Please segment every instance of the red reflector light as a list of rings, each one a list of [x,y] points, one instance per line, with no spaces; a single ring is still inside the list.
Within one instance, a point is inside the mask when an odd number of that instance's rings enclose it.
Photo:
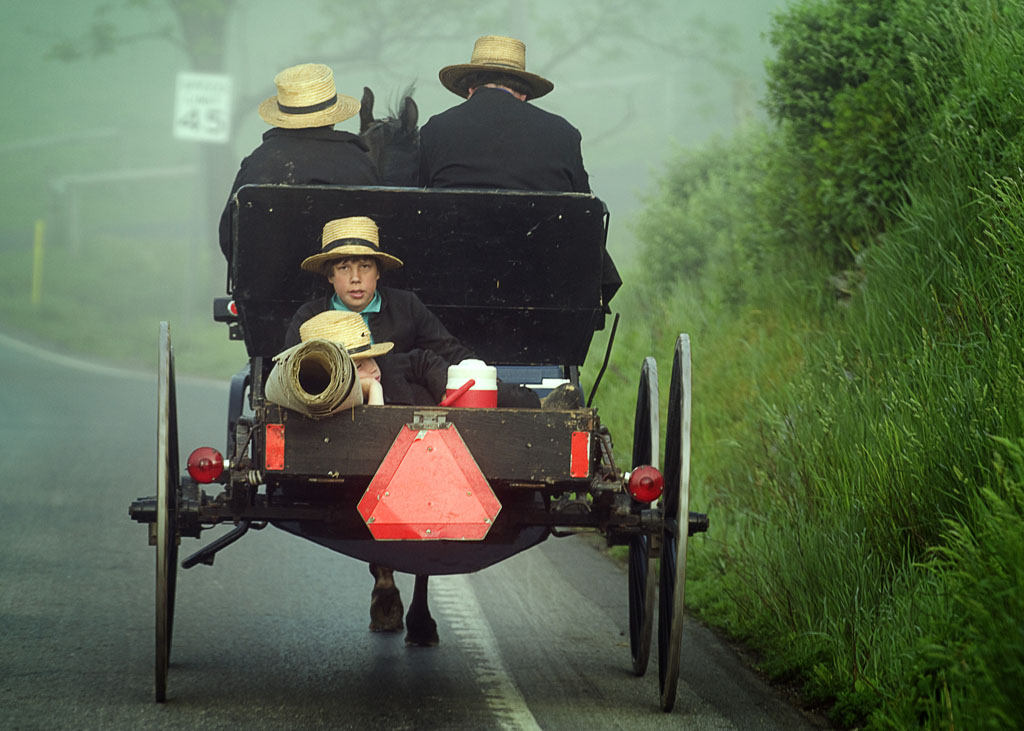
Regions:
[[[199,483],[204,484],[216,481],[223,474],[224,464],[223,457],[219,451],[210,447],[199,447],[190,454],[187,463],[187,470],[191,477]]]
[[[285,465],[285,433],[284,424],[267,424],[265,431],[266,436],[265,447],[265,466],[267,470],[283,470]]]
[[[633,470],[630,475],[627,487],[633,498],[640,502],[647,503],[653,502],[662,494],[664,483],[663,475],[655,468],[651,466],[642,466]]]
[[[590,472],[590,445],[591,441],[589,432],[579,431],[573,431],[571,438],[570,476],[574,478],[584,478],[588,476]]]

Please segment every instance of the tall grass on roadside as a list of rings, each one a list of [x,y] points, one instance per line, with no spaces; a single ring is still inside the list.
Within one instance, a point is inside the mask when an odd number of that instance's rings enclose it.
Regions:
[[[941,588],[947,611],[944,622],[936,622],[916,646],[904,669],[909,679],[898,696],[876,714],[877,725],[894,728],[924,727],[931,728],[1013,729],[1024,727],[1024,706],[1019,693],[1024,684],[1024,633],[1021,626],[1024,604],[1024,440],[993,439],[994,482],[974,493],[965,507],[969,520],[949,519],[945,543],[934,551],[934,558],[922,567]]]
[[[690,600],[702,615],[762,651],[764,669],[802,685],[807,699],[827,704],[837,723],[874,727],[1013,728],[1024,726],[1022,706],[1013,690],[1021,687],[1021,480],[1016,470],[1024,424],[1024,172],[1024,117],[1021,113],[1020,59],[1024,54],[1024,5],[993,0],[911,2],[883,4],[905,33],[897,51],[907,94],[886,99],[908,124],[904,134],[860,140],[910,146],[898,154],[913,165],[891,168],[901,208],[881,207],[882,219],[862,230],[887,232],[865,249],[860,241],[854,267],[831,278],[846,307],[825,296],[828,277],[812,252],[833,252],[851,242],[810,240],[815,222],[800,220],[825,202],[798,172],[813,149],[790,150],[792,135],[750,135],[683,158],[670,173],[643,226],[648,259],[687,264],[688,269],[653,268],[650,280],[684,289],[692,296],[659,309],[658,318],[703,324],[694,340],[694,485],[712,517],[712,530],[692,554]],[[866,63],[858,87],[865,105],[884,84],[869,73],[890,65]],[[856,151],[840,144],[826,150],[826,159]],[[808,20],[825,3],[804,3]]]
[[[705,551],[695,553],[693,601],[705,616],[752,642],[765,653],[766,671],[802,682],[808,700],[836,701],[831,713],[840,722],[857,724],[877,710],[880,723],[909,697],[921,702],[909,680],[934,644],[955,633],[957,608],[965,600],[959,585],[927,561],[950,541],[978,530],[977,496],[994,480],[992,434],[1023,434],[1024,354],[1012,323],[1021,321],[1018,276],[1023,238],[988,247],[988,265],[973,251],[970,266],[931,243],[942,230],[972,231],[990,239],[995,224],[980,232],[946,196],[921,196],[918,209],[909,209],[907,230],[893,236],[866,261],[867,289],[848,313],[822,319],[780,296],[775,307],[820,322],[823,331],[787,334],[800,356],[798,367],[776,382],[764,377],[766,373],[787,373],[785,354],[761,345],[750,357],[759,370],[753,419],[725,418],[733,410],[727,399],[694,403],[716,415],[699,415],[695,423],[722,436],[700,442],[732,441],[742,446],[730,456],[738,465],[702,461],[695,446],[695,460],[712,495],[712,530]],[[987,210],[1024,209],[1003,196],[990,199]],[[939,265],[948,269],[941,291],[917,284],[936,277]],[[991,652],[1002,637],[978,635],[979,653]],[[946,691],[962,699],[975,691],[947,683]],[[1005,216],[997,224],[1004,233],[1014,228]],[[728,324],[717,329],[726,338],[735,333]],[[984,197],[969,208],[978,215]],[[963,302],[960,310],[937,304]],[[1018,189],[1004,180],[997,189]],[[971,716],[956,718],[970,728]],[[722,347],[714,339],[704,347]]]

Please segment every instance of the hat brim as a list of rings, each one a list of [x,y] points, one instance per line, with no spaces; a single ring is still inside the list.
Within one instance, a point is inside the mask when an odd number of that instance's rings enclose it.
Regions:
[[[332,249],[328,252],[321,252],[305,258],[300,265],[303,270],[324,274],[326,264],[330,261],[350,257],[364,257],[377,259],[382,269],[391,270],[403,267],[403,262],[399,258],[379,251],[367,246],[363,246],[356,244],[347,244]]]
[[[267,123],[277,127],[292,129],[320,127],[338,123],[354,116],[359,112],[361,105],[357,99],[343,94],[338,94],[337,102],[332,106],[320,111],[304,114],[290,114],[282,112],[279,108],[276,95],[265,100],[258,106],[258,114]]]
[[[465,82],[466,77],[472,74],[480,72],[489,72],[507,74],[522,80],[530,89],[526,99],[534,99],[544,96],[554,88],[554,83],[538,75],[528,72],[485,64],[458,64],[442,68],[439,73],[439,80],[446,89],[464,98],[468,98],[468,88]]]

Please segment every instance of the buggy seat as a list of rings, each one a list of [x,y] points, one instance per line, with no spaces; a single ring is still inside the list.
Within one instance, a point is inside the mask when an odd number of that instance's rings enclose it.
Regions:
[[[379,285],[413,290],[450,332],[486,362],[495,364],[579,366],[584,362],[594,331],[604,326],[604,304],[601,298],[602,263],[607,229],[607,211],[600,199],[588,194],[374,187],[246,185],[233,198],[233,244],[228,287],[237,308],[241,332],[250,357],[270,358],[281,351],[291,318],[302,303],[332,291],[324,277],[300,269],[301,260],[320,251],[322,228],[328,220],[351,216],[370,216],[379,225],[381,249],[402,259],[405,267],[383,273]]]

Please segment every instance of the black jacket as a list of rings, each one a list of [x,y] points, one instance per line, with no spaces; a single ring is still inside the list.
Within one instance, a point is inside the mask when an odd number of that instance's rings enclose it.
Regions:
[[[380,312],[368,314],[367,320],[374,342],[394,342],[393,353],[406,353],[416,349],[425,349],[433,351],[447,362],[456,363],[473,356],[472,352],[453,336],[447,330],[437,317],[431,313],[415,293],[410,291],[385,287],[377,287],[382,299]],[[315,315],[331,309],[331,294],[306,303],[299,308],[293,317],[285,337],[285,349],[300,343],[299,327],[308,319]]]
[[[381,382],[385,403],[390,404],[421,405],[437,405],[443,398],[446,392],[448,363],[433,351],[420,349],[404,353],[390,352],[376,359],[381,372]]]
[[[501,89],[478,88],[470,99],[431,118],[420,130],[420,185],[427,187],[457,188],[461,187],[553,191],[590,192],[588,175],[583,165],[580,132],[563,118],[520,100]]]
[[[292,129],[274,127],[264,133],[262,144],[242,161],[220,220],[219,231],[220,245],[226,258],[231,257],[231,199],[242,185],[264,183],[302,185],[307,184],[336,185],[379,185],[379,176],[363,142],[357,135],[328,127]]]
[[[454,188],[487,188],[590,193],[589,178],[583,166],[580,132],[560,116],[547,112],[500,89],[477,88],[470,99],[431,118],[420,130],[420,186]],[[606,250],[603,254],[602,295],[605,311],[609,311],[608,304],[623,282]]]

